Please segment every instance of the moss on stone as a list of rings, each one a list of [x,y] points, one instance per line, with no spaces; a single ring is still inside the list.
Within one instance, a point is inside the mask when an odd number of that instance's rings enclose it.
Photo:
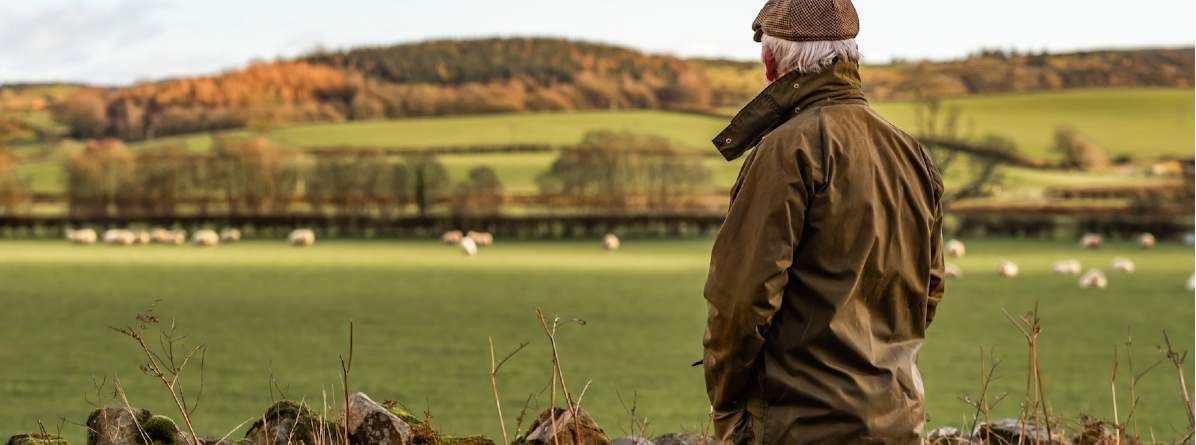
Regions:
[[[142,424],[142,428],[153,443],[155,445],[178,445],[179,426],[169,417],[162,415],[153,415]]]
[[[7,441],[7,445],[68,445],[67,441],[57,434],[45,433],[33,433],[31,434],[21,434],[13,436]]]
[[[409,412],[397,406],[391,406],[387,408],[390,412],[394,414],[410,426],[414,427],[419,424],[423,423],[423,420],[415,416]]]

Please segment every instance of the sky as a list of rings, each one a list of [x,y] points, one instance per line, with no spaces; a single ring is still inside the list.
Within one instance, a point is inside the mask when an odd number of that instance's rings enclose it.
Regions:
[[[758,57],[759,45],[751,40],[750,26],[763,0],[303,0],[0,0],[0,82],[69,81],[114,85],[171,77],[206,74],[236,68],[252,61],[300,55],[317,48],[333,49],[447,38],[510,36],[551,36],[614,44],[673,55],[751,59]],[[982,48],[1064,51],[1079,49],[1192,45],[1196,38],[1196,1],[1180,0],[854,0],[862,22],[858,41],[867,63],[884,63],[896,58],[941,60],[963,56]]]

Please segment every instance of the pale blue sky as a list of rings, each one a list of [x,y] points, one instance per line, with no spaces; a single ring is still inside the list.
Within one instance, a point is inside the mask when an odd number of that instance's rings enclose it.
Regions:
[[[238,67],[251,60],[297,55],[319,46],[332,48],[456,37],[485,36],[558,36],[623,45],[650,51],[688,56],[713,56],[749,59],[759,54],[748,28],[763,0],[469,0],[445,1],[385,0],[0,0],[0,82],[66,80],[116,84],[173,76],[208,73]],[[859,41],[867,62],[885,62],[894,57],[942,59],[960,56],[982,47],[1064,50],[1093,48],[1190,45],[1195,40],[1196,2],[1183,0],[855,0],[863,24]]]

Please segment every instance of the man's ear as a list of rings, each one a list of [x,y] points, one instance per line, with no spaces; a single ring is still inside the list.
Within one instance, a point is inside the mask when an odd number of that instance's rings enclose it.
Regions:
[[[777,77],[777,64],[768,46],[769,45],[761,44],[762,50],[762,59],[765,66],[765,71],[766,78],[769,82],[774,81]]]

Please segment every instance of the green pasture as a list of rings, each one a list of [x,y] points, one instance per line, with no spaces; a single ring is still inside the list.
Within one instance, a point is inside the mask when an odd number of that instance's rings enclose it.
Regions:
[[[701,294],[711,240],[705,238],[673,241],[624,240],[623,250],[603,252],[598,241],[528,242],[501,240],[471,259],[433,241],[321,241],[307,249],[288,248],[281,240],[258,240],[212,248],[75,246],[59,241],[0,241],[0,339],[0,436],[36,430],[40,419],[52,430],[65,418],[64,432],[72,443],[81,443],[94,380],[120,381],[133,404],[172,416],[172,405],[160,384],[139,371],[140,353],[132,342],[108,328],[136,323],[133,316],[155,300],[164,322],[174,322],[188,345],[205,344],[204,393],[195,417],[200,434],[220,436],[268,407],[273,389],[318,406],[340,392],[338,355],[345,354],[348,321],[354,321],[356,340],[350,386],[379,398],[399,400],[414,412],[431,411],[435,424],[451,433],[499,435],[488,380],[487,336],[493,336],[500,355],[524,340],[532,343],[503,368],[500,384],[508,421],[512,424],[529,393],[544,407],[550,362],[544,338],[533,312],[538,307],[562,320],[559,333],[563,367],[575,395],[590,381],[583,403],[613,436],[627,433],[623,404],[638,395],[638,412],[650,420],[650,433],[700,429],[707,409],[700,369],[688,366],[699,357],[705,309]],[[1000,360],[994,392],[1009,394],[993,415],[1013,416],[1025,384],[1026,345],[1001,312],[1020,314],[1040,303],[1043,322],[1040,353],[1047,395],[1053,411],[1072,420],[1083,412],[1108,417],[1111,411],[1108,380],[1113,349],[1132,335],[1134,364],[1139,372],[1163,356],[1157,349],[1165,329],[1179,348],[1193,351],[1193,296],[1183,285],[1193,270],[1192,247],[1166,243],[1151,251],[1141,251],[1127,242],[1115,242],[1098,251],[1082,251],[1071,242],[993,240],[969,242],[968,257],[956,260],[966,275],[951,283],[920,357],[933,425],[963,425],[972,412],[957,398],[978,392],[978,356],[983,347]],[[1140,425],[1162,438],[1176,438],[1186,426],[1174,370],[1162,365],[1143,378],[1138,387]],[[1069,258],[1107,270],[1114,255],[1136,260],[1137,274],[1111,274],[1108,290],[1080,290],[1074,277],[1048,274],[1052,261]],[[998,278],[991,269],[1002,258],[1019,262],[1023,275],[1014,279]],[[1123,417],[1129,410],[1127,352],[1123,347],[1119,392]],[[194,390],[199,376],[192,373],[185,383]]]
[[[975,136],[991,133],[1007,137],[1016,142],[1021,152],[1032,157],[1055,158],[1051,150],[1055,128],[1061,125],[1072,125],[1084,136],[1107,150],[1111,156],[1130,155],[1137,159],[1151,159],[1161,156],[1191,156],[1193,152],[1194,116],[1194,92],[1190,89],[1107,89],[1073,90],[1027,94],[976,96],[943,100],[944,107],[958,106],[961,111],[961,130],[971,125]],[[916,104],[909,102],[874,103],[875,108],[894,123],[912,132],[917,128]]]

